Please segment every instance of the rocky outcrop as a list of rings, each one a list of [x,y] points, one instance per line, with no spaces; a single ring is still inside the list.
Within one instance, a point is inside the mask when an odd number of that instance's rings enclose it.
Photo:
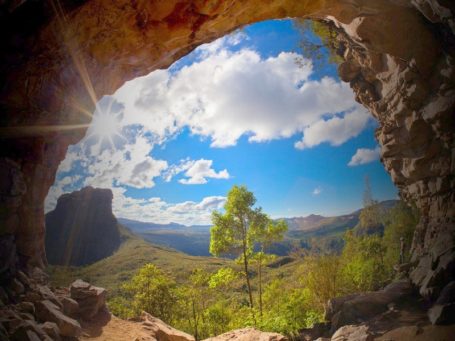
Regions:
[[[103,288],[97,287],[79,279],[74,282],[70,285],[70,294],[71,298],[74,302],[68,301],[67,305],[72,308],[68,308],[73,314],[77,314],[88,320],[92,319],[96,315],[101,311],[106,310],[106,290]],[[74,303],[75,302],[77,304],[77,308]]]
[[[188,334],[171,327],[158,318],[152,316],[146,312],[142,312],[141,318],[142,322],[143,329],[147,330],[151,335],[149,336],[156,338],[156,340],[169,341],[195,341],[194,337]]]
[[[445,285],[454,279],[455,258],[454,123],[455,93],[454,77],[454,2],[444,0],[357,0],[298,1],[286,0],[269,0],[266,6],[259,0],[231,1],[210,0],[202,1],[178,0],[141,2],[125,0],[112,2],[100,0],[61,0],[56,7],[53,1],[0,1],[0,33],[2,44],[0,55],[0,108],[2,113],[0,121],[0,208],[1,238],[11,238],[18,255],[8,259],[22,267],[44,266],[45,262],[43,202],[68,145],[82,139],[97,100],[105,94],[110,94],[126,81],[167,66],[202,43],[208,42],[246,24],[266,19],[303,16],[328,20],[338,27],[345,62],[339,68],[340,77],[351,84],[358,101],[366,106],[379,122],[376,135],[381,146],[381,159],[404,199],[420,208],[421,219],[414,239],[411,278],[426,298],[435,301]]]
[[[46,215],[46,247],[47,257],[50,264],[67,265],[87,265],[109,256],[120,246],[121,238],[116,219],[112,212],[112,191],[108,189],[98,189],[90,187],[86,187],[78,191],[62,195],[58,200],[56,208]]]
[[[276,333],[262,332],[254,328],[244,328],[228,332],[218,336],[209,338],[203,341],[227,341],[231,340],[240,341],[285,341],[289,339],[284,336]]]
[[[396,304],[412,296],[413,292],[412,288],[408,280],[403,280],[391,284],[379,291],[346,296],[333,299],[329,301],[325,319],[331,322],[331,332],[333,333],[340,328],[346,325],[352,325],[361,323],[369,320],[376,316],[389,310],[391,304]]]
[[[39,269],[29,276],[21,271],[16,278],[14,286],[20,285],[24,290],[14,290],[11,284],[4,289],[0,305],[0,339],[17,341],[40,340],[46,341],[63,339],[68,340],[81,336],[85,321],[90,321],[101,314],[108,314],[104,303],[104,295],[98,295],[97,300],[91,299],[87,301],[86,296],[92,296],[93,290],[105,292],[103,288],[96,288],[87,283],[80,281],[74,282],[80,292],[76,298],[80,301],[73,300],[69,297],[71,289],[65,288],[53,290],[42,282],[42,277]],[[85,296],[80,293],[81,291],[88,292]]]

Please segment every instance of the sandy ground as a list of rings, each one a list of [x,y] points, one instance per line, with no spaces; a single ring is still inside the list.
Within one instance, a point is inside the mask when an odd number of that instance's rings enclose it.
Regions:
[[[148,328],[139,323],[120,319],[114,316],[110,316],[110,318],[106,318],[102,320],[99,320],[89,324],[83,324],[83,333],[82,340],[101,341],[157,341],[145,328]]]

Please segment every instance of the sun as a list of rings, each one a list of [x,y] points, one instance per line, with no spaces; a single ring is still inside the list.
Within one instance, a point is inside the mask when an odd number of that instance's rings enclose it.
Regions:
[[[115,112],[111,112],[111,106],[105,111],[98,109],[94,114],[92,122],[89,129],[88,137],[92,137],[98,140],[99,144],[109,143],[111,147],[115,147],[114,140],[117,137],[124,138],[122,134],[122,128],[120,116]]]

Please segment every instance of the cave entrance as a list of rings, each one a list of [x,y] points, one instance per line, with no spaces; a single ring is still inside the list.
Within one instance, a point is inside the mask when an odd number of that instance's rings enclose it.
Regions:
[[[246,185],[256,196],[258,205],[274,219],[286,218],[289,230],[285,237],[268,248],[267,253],[278,257],[268,261],[264,274],[272,277],[282,269],[296,268],[305,252],[340,254],[343,247],[343,233],[359,224],[359,210],[363,205],[364,175],[368,175],[377,198],[388,208],[394,205],[397,192],[379,160],[379,149],[373,134],[377,124],[365,108],[356,102],[350,85],[338,78],[336,49],[342,49],[328,23],[281,20],[257,23],[201,46],[168,68],[128,82],[111,96],[106,96],[99,103],[85,137],[69,149],[46,200],[46,251],[52,277],[60,285],[67,285],[79,277],[113,292],[112,309],[118,308],[114,303],[122,284],[127,283],[147,262],[171,270],[182,283],[190,281],[192,271],[202,267],[211,276],[221,268],[233,267],[241,273],[232,259],[209,258],[211,216],[212,210],[222,210],[228,192],[233,185]],[[251,283],[257,293],[257,270]],[[243,284],[235,283],[235,290],[244,291]],[[79,266],[68,270],[54,265]],[[175,253],[167,248],[175,249],[186,254]],[[332,43],[332,49],[323,46]],[[272,283],[269,279],[263,288]]]

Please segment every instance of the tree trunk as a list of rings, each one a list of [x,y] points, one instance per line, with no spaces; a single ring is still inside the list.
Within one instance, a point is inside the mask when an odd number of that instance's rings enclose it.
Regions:
[[[248,291],[249,294],[250,308],[253,308],[253,300],[251,288],[249,276],[248,271],[248,263],[246,255],[246,251],[245,249],[243,253],[244,263],[244,267],[245,275],[247,283]]]
[[[259,268],[258,272],[259,278],[259,300],[260,316],[262,320],[263,312],[262,293],[262,254],[259,258]]]

